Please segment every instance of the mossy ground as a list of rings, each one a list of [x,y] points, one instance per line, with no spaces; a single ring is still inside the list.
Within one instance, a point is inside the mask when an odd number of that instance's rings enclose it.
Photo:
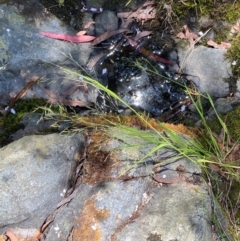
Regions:
[[[201,0],[188,0],[184,1],[176,0],[165,1],[165,3],[172,7],[172,23],[175,27],[175,30],[183,26],[181,25],[187,24],[190,29],[197,29],[205,31],[204,26],[198,26],[198,20],[202,17],[206,17],[213,23],[209,26],[207,28],[214,32],[214,39],[217,43],[221,43],[223,41],[227,41],[232,44],[231,48],[227,52],[226,57],[230,59],[231,63],[236,61],[236,64],[232,66],[233,74],[236,78],[240,78],[240,33],[232,36],[230,32],[231,27],[240,19],[240,1],[230,0],[223,1]],[[162,12],[164,4],[160,3],[159,8]],[[204,41],[201,42],[204,44]]]
[[[37,110],[38,107],[47,105],[46,101],[42,99],[30,99],[28,100],[20,100],[14,105],[14,109],[16,112],[16,114],[12,114],[10,113],[7,117],[1,116],[0,117],[0,130],[1,128],[0,137],[0,146],[3,146],[7,144],[11,141],[10,139],[10,135],[19,129],[23,128],[24,127],[20,124],[20,120],[21,122],[23,116],[27,113],[35,111],[38,113],[42,113],[42,110]],[[57,108],[51,107],[52,108],[57,112]]]
[[[232,0],[221,1],[203,0],[187,0],[183,1],[179,0],[167,0],[165,1],[156,1],[157,6],[158,5],[157,9],[163,13],[164,8],[166,11],[166,5],[170,7],[172,11],[171,18],[172,24],[175,23],[179,24],[187,20],[187,18],[195,17],[199,19],[201,17],[208,17],[209,19],[213,19],[213,21],[226,21],[233,24],[239,19],[240,15],[240,2]],[[192,20],[188,19],[190,21]]]
[[[235,23],[238,19],[240,16],[240,5],[239,1],[229,0],[223,2],[223,1],[201,0],[189,0],[185,1],[173,0],[175,1],[170,1],[168,2],[172,2],[172,7],[173,11],[179,19],[183,19],[186,14],[193,13],[199,18],[199,17],[206,16],[213,19],[213,20],[217,21],[221,20],[230,22],[231,23]]]
[[[226,124],[227,127],[230,135],[233,140],[235,141],[239,141],[240,139],[240,120],[239,122],[240,116],[240,105],[233,110],[224,115],[220,115],[220,117]],[[212,118],[212,119],[207,121],[209,127],[214,133],[219,134],[220,134],[222,127],[220,123],[218,122],[216,118]]]
[[[232,67],[233,75],[237,77],[238,78],[240,78],[240,33],[231,38],[231,47],[228,51],[227,54],[227,56],[233,64],[234,61],[236,63],[232,65]]]

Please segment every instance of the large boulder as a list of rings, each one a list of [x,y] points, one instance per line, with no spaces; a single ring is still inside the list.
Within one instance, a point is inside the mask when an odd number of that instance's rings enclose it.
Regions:
[[[75,153],[80,148],[83,143],[83,137],[79,135],[72,137],[54,134],[43,136],[27,136],[0,149],[0,154],[1,158],[0,165],[0,185],[1,189],[0,202],[0,233],[10,227],[18,227],[25,228],[29,227],[38,228],[43,224],[46,218],[54,209],[61,200],[65,190],[67,189],[68,175],[70,172]]]
[[[56,135],[25,137],[8,145],[0,150],[2,158],[1,164],[1,207],[0,211],[1,223],[1,233],[11,227],[28,229],[36,228],[44,232],[46,236],[45,240],[67,240],[68,237],[73,236],[75,240],[87,241],[124,240],[161,240],[166,241],[173,240],[190,241],[194,240],[203,241],[211,240],[211,218],[212,212],[211,197],[207,185],[201,176],[201,168],[193,162],[183,158],[174,159],[176,152],[170,149],[160,149],[140,163],[136,163],[160,143],[160,136],[155,133],[136,130],[132,132],[127,128],[111,128],[107,130],[98,130],[88,133],[83,141],[82,135],[71,137]],[[69,196],[64,197],[63,190],[68,187],[75,188],[74,192],[69,192]],[[44,221],[49,224],[41,228]],[[181,140],[186,141],[184,135]]]

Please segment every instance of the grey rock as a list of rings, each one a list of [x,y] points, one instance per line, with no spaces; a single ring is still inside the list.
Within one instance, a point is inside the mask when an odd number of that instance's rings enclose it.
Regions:
[[[179,173],[175,172],[178,165],[184,166],[187,171],[183,175],[187,178],[173,184],[161,184],[153,181],[150,176],[154,162],[170,155],[175,154],[171,151],[161,150],[156,154],[145,161],[143,165],[138,165],[126,174],[126,168],[133,164],[134,161],[141,159],[147,152],[153,148],[152,144],[140,138],[133,138],[131,134],[115,128],[109,131],[113,137],[106,145],[102,146],[101,151],[118,150],[117,153],[110,154],[106,160],[104,167],[107,171],[102,175],[107,179],[100,181],[92,182],[91,178],[99,174],[99,169],[95,169],[95,173],[93,172],[89,173],[89,178],[83,179],[82,182],[75,191],[75,195],[71,202],[60,210],[57,214],[54,221],[50,226],[47,232],[46,240],[66,240],[72,231],[74,239],[78,241],[99,240],[105,241],[110,240],[137,240],[141,241],[152,240],[151,237],[155,235],[162,241],[176,240],[183,241],[211,241],[211,232],[210,217],[212,212],[211,203],[211,198],[206,184],[200,176],[201,171],[199,167],[187,160],[171,161],[162,165],[162,170],[158,175],[167,179],[179,178]],[[199,180],[195,182],[191,182],[193,175],[198,176]],[[101,162],[100,157],[96,162]],[[124,173],[123,177],[118,177]],[[108,165],[112,165],[110,169]],[[189,182],[185,182],[188,178]]]
[[[100,35],[106,32],[107,31],[115,30],[118,29],[118,19],[115,13],[111,11],[107,10],[104,10],[103,12],[98,15],[97,16],[95,20],[95,26],[96,35]]]
[[[202,46],[198,46],[191,51],[187,48],[179,47],[178,54],[179,52],[179,57],[180,65],[182,69],[183,73],[188,75],[188,79],[192,80],[202,93],[206,93],[206,92],[215,97],[225,97],[229,92],[229,88],[228,84],[225,80],[231,76],[231,68],[230,63],[226,60],[225,56],[226,50],[222,49],[217,49],[209,48]]]
[[[65,25],[53,15],[47,12],[37,0],[31,1],[22,1],[18,4],[9,3],[8,5],[4,4],[0,4],[0,12],[2,12],[0,23],[0,51],[1,55],[0,60],[0,97],[1,95],[0,105],[6,105],[9,101],[9,93],[13,93],[17,94],[21,89],[25,87],[27,83],[34,76],[38,76],[41,80],[28,91],[24,98],[40,98],[49,99],[53,98],[56,102],[60,102],[64,99],[73,100],[80,100],[84,102],[95,102],[96,94],[93,87],[89,86],[89,90],[87,93],[82,87],[83,81],[78,74],[81,73],[81,67],[86,66],[91,50],[90,43],[85,43],[77,44],[46,37],[40,34],[41,30],[53,33],[75,35],[76,31]],[[76,90],[69,94],[65,94],[74,84],[79,86]],[[52,98],[48,95],[52,92]]]
[[[13,141],[17,140],[25,136],[33,135],[36,134],[40,134],[38,133],[42,132],[46,133],[49,132],[54,129],[50,127],[55,123],[55,121],[53,117],[50,119],[43,118],[42,114],[38,113],[26,113],[23,117],[21,121],[19,122],[20,126],[24,126],[23,127],[15,132],[16,133],[11,134],[10,139]]]
[[[44,136],[31,136],[25,137],[6,146],[0,149],[1,160],[0,165],[0,185],[1,189],[0,202],[0,232],[4,232],[7,228],[14,227],[19,227],[24,228],[28,227],[35,228],[40,228],[47,216],[54,211],[57,204],[62,199],[61,194],[64,195],[63,190],[67,188],[68,176],[75,153],[83,141],[83,136],[77,135],[72,137],[66,136],[62,136],[58,134],[53,134]]]
[[[236,107],[240,105],[240,99],[236,97],[231,97],[233,98],[220,98],[215,101],[214,106],[215,104],[215,109],[218,114],[225,114],[236,109]],[[216,117],[216,115],[215,111],[211,108],[208,113],[207,118],[211,118],[209,119]]]

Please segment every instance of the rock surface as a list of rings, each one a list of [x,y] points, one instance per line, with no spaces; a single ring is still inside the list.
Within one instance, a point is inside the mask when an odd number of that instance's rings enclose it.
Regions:
[[[113,12],[108,10],[104,10],[103,12],[98,15],[97,16],[95,20],[95,28],[96,34],[97,36],[102,34],[106,32],[107,31],[117,30],[118,28],[118,21],[119,21],[116,14]]]
[[[222,49],[217,49],[209,48],[202,46],[198,46],[191,51],[190,47],[186,49],[180,47],[178,52],[179,54],[180,65],[183,73],[187,75],[188,79],[193,81],[199,90],[204,93],[208,93],[214,97],[226,97],[229,93],[229,86],[226,81],[231,75],[231,69],[229,61],[226,60],[225,56],[226,50]]]
[[[40,31],[47,31],[55,33],[63,33],[75,35],[76,31],[62,23],[58,18],[51,14],[40,4],[38,0],[33,0],[29,1],[21,2],[10,1],[10,5],[4,4],[0,4],[0,31],[1,31],[0,44],[0,105],[5,107],[9,104],[10,98],[16,95],[35,75],[41,79],[27,92],[24,98],[32,98],[34,97],[47,99],[51,102],[61,102],[66,105],[70,102],[72,106],[77,105],[86,105],[86,103],[95,103],[98,95],[97,91],[91,86],[86,87],[81,77],[75,75],[71,70],[81,74],[81,67],[85,67],[88,61],[92,50],[89,43],[75,44],[58,40],[50,39],[39,34]],[[224,80],[230,77],[231,73],[230,63],[225,58],[225,50],[209,48],[198,46],[191,51],[189,45],[186,49],[181,46],[178,49],[179,64],[182,68],[182,72],[187,75],[188,79],[192,80],[202,92],[207,92],[217,98],[229,95],[229,88],[228,83]],[[91,30],[91,34],[95,34],[100,29],[108,30],[117,28],[119,20],[114,12],[108,11],[105,6],[105,11],[96,17],[96,28]],[[103,7],[105,1],[87,1],[87,7]],[[92,13],[81,13],[79,10],[79,14],[83,14],[83,21],[88,22],[93,20]],[[67,73],[59,67],[66,67],[71,71]]]
[[[27,136],[0,149],[1,162],[0,163],[0,185],[1,189],[0,202],[0,233],[11,227],[18,227],[25,228],[30,227],[39,228],[44,222],[47,216],[54,211],[54,209],[64,194],[63,190],[67,188],[68,175],[73,161],[74,154],[79,147],[83,142],[83,137],[80,135],[72,137],[64,136],[57,134],[42,136]]]
[[[0,38],[0,97],[0,105],[8,105],[9,99],[15,95],[35,76],[39,77],[39,81],[27,92],[25,98],[43,98],[55,102],[65,102],[62,100],[76,100],[86,102],[94,102],[96,97],[95,91],[89,85],[88,93],[84,90],[82,80],[78,75],[67,72],[60,67],[66,67],[71,71],[81,73],[80,66],[86,66],[91,50],[89,43],[75,44],[68,42],[52,39],[43,36],[38,32],[43,31],[58,33],[75,35],[76,31],[65,25],[53,15],[46,11],[42,5],[36,0],[31,1],[24,1],[20,3],[0,4],[0,29],[1,33]]]
[[[103,131],[89,133],[84,146],[82,135],[71,137],[54,135],[25,137],[8,145],[0,150],[3,158],[1,165],[1,207],[0,211],[1,223],[1,232],[13,227],[18,228],[40,228],[45,219],[49,220],[54,219],[44,232],[47,237],[42,240],[66,240],[71,234],[76,240],[87,241],[92,240],[97,241],[114,240],[153,240],[154,236],[158,240],[167,241],[171,240],[190,241],[194,240],[203,241],[211,240],[211,232],[210,217],[212,212],[211,199],[207,186],[201,176],[201,169],[191,161],[184,159],[176,161],[166,161],[168,156],[174,155],[174,151],[162,149],[128,172],[125,171],[156,145],[140,137],[133,137],[130,131],[114,128],[106,132],[113,137],[105,139],[99,147],[99,138],[103,138]],[[83,159],[82,166],[83,171],[74,191],[71,195],[65,198],[61,198],[66,187],[70,169],[72,174],[76,171],[72,162],[74,153],[80,144],[82,150],[87,143],[86,155]],[[152,133],[144,133],[156,141],[159,137]],[[160,169],[156,164],[162,164]],[[154,172],[154,178],[150,175]]]
[[[147,154],[155,145],[129,134],[124,135],[124,130],[110,129],[111,139],[103,140],[102,132],[89,133],[87,142],[82,135],[69,137],[56,134],[44,136],[35,136],[21,137],[34,129],[32,123],[26,123],[26,130],[18,132],[14,137],[19,140],[1,149],[0,176],[1,195],[0,200],[0,233],[4,232],[10,228],[36,228],[43,232],[42,240],[66,240],[72,236],[74,240],[99,241],[111,240],[168,241],[172,240],[185,241],[211,241],[211,226],[212,202],[208,187],[202,178],[200,167],[185,159],[165,163],[161,161],[174,152],[162,150],[149,157],[142,165],[137,165],[126,174],[126,169]],[[80,66],[86,66],[91,50],[90,44],[75,44],[46,38],[40,35],[38,31],[45,31],[75,35],[77,32],[65,25],[53,15],[49,14],[37,0],[27,1],[10,1],[10,5],[0,4],[0,106],[9,105],[10,98],[20,91],[35,76],[42,78],[26,94],[26,98],[38,97],[57,102],[65,100],[74,101],[95,102],[97,93],[94,88],[84,86],[82,79],[71,72],[66,73],[60,66],[81,73]],[[203,92],[207,92],[216,97],[225,97],[229,91],[228,84],[223,80],[231,74],[229,63],[224,59],[225,51],[198,46],[188,55],[188,49],[178,49],[179,58],[183,71]],[[75,192],[64,198],[67,187],[72,187],[76,184]],[[75,159],[75,155],[80,152],[80,164]],[[46,219],[48,225],[41,230],[42,225]],[[151,136],[150,140],[158,140],[159,136]],[[101,7],[104,1],[98,1],[97,7]],[[91,20],[92,14],[86,13],[87,19]],[[227,107],[240,103],[237,101]],[[86,5],[92,7],[91,3]],[[142,135],[147,135],[145,131]],[[161,167],[157,166],[161,162]]]

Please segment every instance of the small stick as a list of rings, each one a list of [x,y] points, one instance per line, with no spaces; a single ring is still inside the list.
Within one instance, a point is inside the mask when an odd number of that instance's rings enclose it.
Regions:
[[[13,107],[16,102],[27,93],[27,91],[41,78],[37,76],[33,76],[31,79],[27,80],[28,84],[12,99],[11,100],[9,106],[8,105],[7,109],[4,114],[4,117],[8,117],[7,116]]]

